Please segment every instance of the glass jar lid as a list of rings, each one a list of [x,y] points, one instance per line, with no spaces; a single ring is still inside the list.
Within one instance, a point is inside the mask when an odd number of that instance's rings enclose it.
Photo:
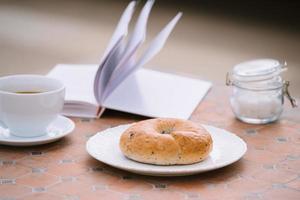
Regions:
[[[235,65],[231,73],[232,82],[233,81],[240,81],[245,82],[260,81],[267,80],[279,75],[282,71],[286,70],[285,65],[286,67],[286,63],[282,63],[277,60],[271,59],[256,59],[258,60],[254,60],[243,62],[239,64]]]
[[[252,60],[240,63],[234,66],[231,72],[227,73],[226,78],[226,85],[233,85],[238,87],[244,89],[255,91],[261,91],[278,89],[282,89],[284,94],[290,101],[293,107],[297,107],[297,103],[295,99],[291,96],[288,90],[289,81],[285,81],[281,78],[280,74],[287,69],[287,63],[285,62],[282,63],[277,60],[273,59],[255,59],[257,60]]]

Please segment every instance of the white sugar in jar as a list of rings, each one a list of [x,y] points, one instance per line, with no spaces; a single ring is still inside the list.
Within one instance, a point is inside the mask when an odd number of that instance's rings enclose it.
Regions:
[[[286,63],[280,63],[279,61],[271,59],[258,59],[244,62],[234,66],[233,70],[227,74],[226,84],[233,86],[232,93],[230,100],[231,107],[236,117],[242,121],[254,124],[263,124],[275,121],[279,118],[283,110],[284,96],[285,94],[289,99],[294,107],[296,106],[296,102],[290,95],[288,91],[289,82],[283,80],[280,75],[286,69]]]

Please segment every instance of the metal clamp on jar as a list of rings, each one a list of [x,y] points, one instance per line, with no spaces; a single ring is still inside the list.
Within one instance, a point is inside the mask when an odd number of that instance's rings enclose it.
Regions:
[[[230,99],[231,107],[236,117],[242,121],[254,124],[263,124],[275,121],[279,118],[283,110],[284,96],[286,96],[290,101],[293,107],[297,106],[296,99],[292,98],[288,90],[289,83],[288,81],[284,81],[280,75],[283,71],[287,70],[286,66],[287,66],[286,62],[282,63],[276,60],[270,59],[259,59],[244,62],[234,66],[233,70],[227,74],[226,81],[226,85],[233,86],[233,91]]]

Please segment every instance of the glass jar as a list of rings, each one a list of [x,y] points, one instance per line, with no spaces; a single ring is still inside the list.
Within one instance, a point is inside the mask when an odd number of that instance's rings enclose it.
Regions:
[[[275,121],[279,118],[283,110],[284,96],[286,95],[291,102],[292,106],[296,107],[296,101],[290,95],[288,91],[289,82],[282,79],[280,75],[283,71],[287,70],[286,63],[280,63],[279,61],[271,59],[259,59],[244,62],[234,66],[233,70],[227,74],[226,84],[233,86],[232,94],[230,100],[232,111],[238,119],[245,122],[253,124],[263,124]]]

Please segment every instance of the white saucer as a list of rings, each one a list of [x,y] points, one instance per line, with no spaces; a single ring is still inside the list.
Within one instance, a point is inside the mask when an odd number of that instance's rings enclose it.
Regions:
[[[162,166],[140,163],[126,158],[119,149],[119,139],[121,135],[131,124],[123,125],[108,129],[98,133],[89,139],[86,145],[86,148],[89,154],[96,159],[111,166],[139,174],[157,176],[178,176],[189,175],[212,170],[220,168],[231,164],[239,160],[245,153],[247,149],[246,143],[240,138],[234,134],[222,129],[206,125],[203,125],[210,133],[213,139],[213,150],[208,158],[199,163],[188,165]]]
[[[48,126],[47,131],[46,135],[35,137],[20,137],[10,134],[9,129],[6,127],[1,123],[0,124],[0,144],[2,144],[14,146],[27,146],[38,145],[52,142],[57,140],[71,133],[73,130],[75,126],[74,122],[68,118],[67,118],[63,116],[59,116]]]

